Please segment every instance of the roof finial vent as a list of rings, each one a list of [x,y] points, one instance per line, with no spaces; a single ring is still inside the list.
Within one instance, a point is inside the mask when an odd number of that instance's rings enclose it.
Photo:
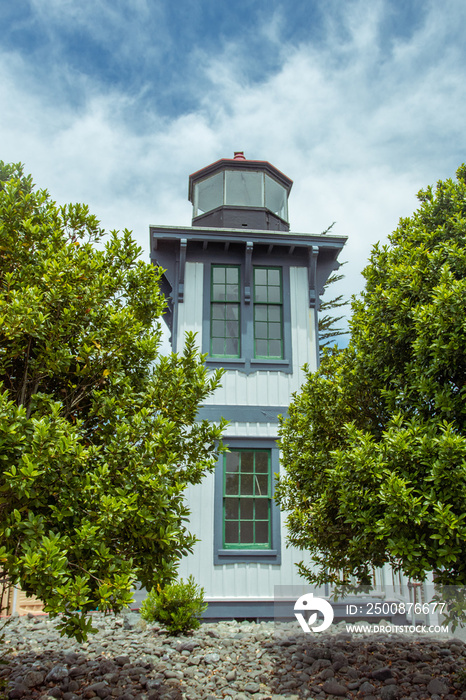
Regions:
[[[246,160],[245,155],[244,157],[244,152],[240,151],[236,151],[238,152],[234,152],[234,160]]]

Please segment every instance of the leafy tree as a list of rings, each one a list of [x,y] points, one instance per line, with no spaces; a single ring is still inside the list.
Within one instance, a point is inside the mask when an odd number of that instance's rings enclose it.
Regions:
[[[364,273],[366,284],[361,298],[353,301],[350,346],[338,353],[325,351],[318,373],[309,373],[302,391],[294,396],[287,419],[281,425],[282,459],[286,472],[279,482],[278,501],[288,512],[289,542],[310,552],[316,568],[299,564],[300,573],[311,583],[333,582],[341,592],[353,585],[371,584],[371,569],[388,563],[413,579],[423,580],[428,572],[433,572],[439,585],[466,585],[466,165],[457,170],[457,180],[447,180],[418,193],[419,208],[410,218],[402,219],[386,245],[376,244]]]
[[[157,285],[162,271],[138,259],[141,252],[126,229],[120,236],[113,231],[104,245],[104,233],[85,205],[56,206],[46,191],[36,191],[30,177],[24,177],[21,167],[0,165],[0,564],[12,582],[40,598],[51,615],[61,614],[60,630],[82,640],[91,629],[89,610],[118,610],[130,603],[135,580],[148,588],[173,580],[180,557],[191,551],[196,538],[187,531],[185,522],[189,513],[183,496],[186,485],[199,483],[206,472],[213,469],[223,427],[195,421],[198,407],[217,386],[222,372],[207,375],[192,335],[188,335],[183,353],[160,357],[160,319],[165,303]]]

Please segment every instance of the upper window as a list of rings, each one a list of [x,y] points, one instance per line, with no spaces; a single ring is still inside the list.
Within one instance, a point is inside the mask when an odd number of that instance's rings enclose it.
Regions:
[[[256,171],[244,171],[238,169],[221,171],[194,184],[194,217],[212,210],[223,205],[250,207],[265,207],[284,220],[288,221],[288,212],[287,208],[288,196],[287,190],[284,186],[264,172]]]
[[[283,312],[282,277],[280,268],[254,267],[254,357],[268,359],[283,359]]]
[[[227,357],[234,358],[240,356],[240,266],[227,266],[213,265],[211,269],[211,331],[210,336],[211,340],[210,355],[214,357]]]
[[[224,464],[223,525],[223,545],[225,549],[271,549],[271,520],[270,515],[271,501],[270,450],[234,450],[224,455]]]

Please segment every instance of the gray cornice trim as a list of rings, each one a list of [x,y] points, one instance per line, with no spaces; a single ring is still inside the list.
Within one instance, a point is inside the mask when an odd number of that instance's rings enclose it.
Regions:
[[[250,241],[254,243],[265,244],[276,246],[286,246],[307,247],[318,244],[322,248],[341,248],[347,240],[347,236],[333,236],[318,234],[306,234],[287,232],[268,231],[248,229],[237,229],[198,227],[184,227],[150,226],[151,237],[158,239],[175,239],[186,238],[187,240],[224,242],[226,238],[231,241],[244,242]]]
[[[197,418],[201,420],[217,421],[222,417],[231,422],[278,423],[278,415],[287,416],[288,406],[260,406],[238,405],[209,405],[201,407],[198,411]]]

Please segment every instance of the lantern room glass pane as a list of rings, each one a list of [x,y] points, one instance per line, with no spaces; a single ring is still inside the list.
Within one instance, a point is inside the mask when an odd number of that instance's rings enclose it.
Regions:
[[[197,183],[194,187],[194,216],[210,211],[223,204],[223,172],[220,172]]]
[[[226,182],[225,183],[225,204],[229,205],[244,206],[264,206],[263,183],[263,174],[258,172],[230,171],[225,171]]]
[[[266,174],[265,177],[265,206],[277,215],[286,221],[288,221],[287,203],[287,190],[275,180],[270,177]]]

